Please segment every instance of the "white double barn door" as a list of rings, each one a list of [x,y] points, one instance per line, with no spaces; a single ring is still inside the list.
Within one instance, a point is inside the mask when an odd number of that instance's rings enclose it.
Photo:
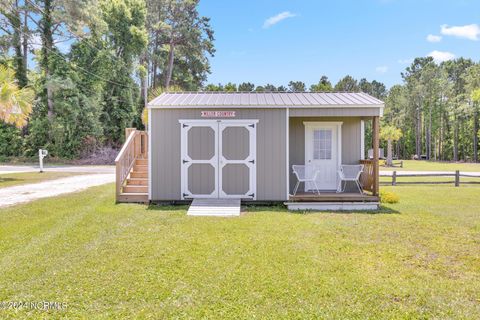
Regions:
[[[180,120],[181,128],[181,185],[182,199],[199,198],[233,198],[256,199],[256,132],[257,120]]]

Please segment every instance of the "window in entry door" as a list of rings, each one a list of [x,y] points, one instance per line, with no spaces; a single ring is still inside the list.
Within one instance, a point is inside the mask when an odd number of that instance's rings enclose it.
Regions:
[[[332,160],[332,129],[315,129],[313,133],[314,134],[313,141],[313,160]]]

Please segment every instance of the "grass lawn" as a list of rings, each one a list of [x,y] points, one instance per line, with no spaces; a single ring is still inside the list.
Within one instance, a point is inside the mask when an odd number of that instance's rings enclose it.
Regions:
[[[444,162],[440,162],[420,160],[403,160],[403,168],[397,167],[388,167],[380,166],[380,170],[387,170],[394,171],[392,170],[401,171],[450,171],[452,172],[456,170],[474,172],[480,172],[480,163],[466,163]],[[394,163],[398,163],[398,161],[394,161]]]
[[[384,206],[381,213],[324,213],[292,214],[281,208],[250,208],[242,217],[234,218],[186,217],[186,207],[150,207],[128,204],[114,205],[114,185],[106,185],[75,194],[43,200],[0,210],[0,301],[47,301],[66,302],[68,307],[64,311],[0,310],[0,318],[36,317],[95,318],[269,318],[273,319],[310,318],[360,319],[371,318],[454,318],[475,319],[480,315],[480,212],[478,205],[479,186],[412,186],[384,187],[400,194],[400,203]]]
[[[57,172],[45,172],[41,173],[37,172],[23,172],[21,173],[0,174],[0,188],[9,187],[13,186],[40,182],[50,180],[82,174],[82,173]]]

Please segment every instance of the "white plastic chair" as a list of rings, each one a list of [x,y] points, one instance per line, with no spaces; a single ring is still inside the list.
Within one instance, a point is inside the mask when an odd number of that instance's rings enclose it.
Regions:
[[[337,192],[344,192],[348,181],[352,181],[355,182],[356,186],[357,186],[360,193],[364,193],[361,185],[359,181],[360,176],[363,171],[364,167],[365,166],[361,164],[359,165],[341,165],[341,169],[338,172],[339,178],[339,184],[337,190]]]
[[[295,175],[298,181],[297,182],[294,189],[294,195],[296,195],[299,186],[301,182],[305,183],[309,182],[313,183],[314,186],[317,193],[317,194],[321,194],[320,193],[319,189],[316,183],[317,176],[319,172],[319,170],[316,166],[310,165],[293,165],[292,168]]]

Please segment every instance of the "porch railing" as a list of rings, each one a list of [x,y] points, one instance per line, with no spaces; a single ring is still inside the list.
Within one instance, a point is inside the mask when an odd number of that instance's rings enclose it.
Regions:
[[[126,140],[115,160],[116,172],[116,194],[117,200],[122,191],[122,187],[131,170],[135,163],[135,159],[147,159],[148,151],[148,143],[147,132],[138,130],[134,128],[126,128]]]
[[[364,190],[367,191],[374,193],[375,187],[374,162],[374,160],[360,160],[360,164],[364,164],[364,168],[363,172],[360,177],[360,182]]]

